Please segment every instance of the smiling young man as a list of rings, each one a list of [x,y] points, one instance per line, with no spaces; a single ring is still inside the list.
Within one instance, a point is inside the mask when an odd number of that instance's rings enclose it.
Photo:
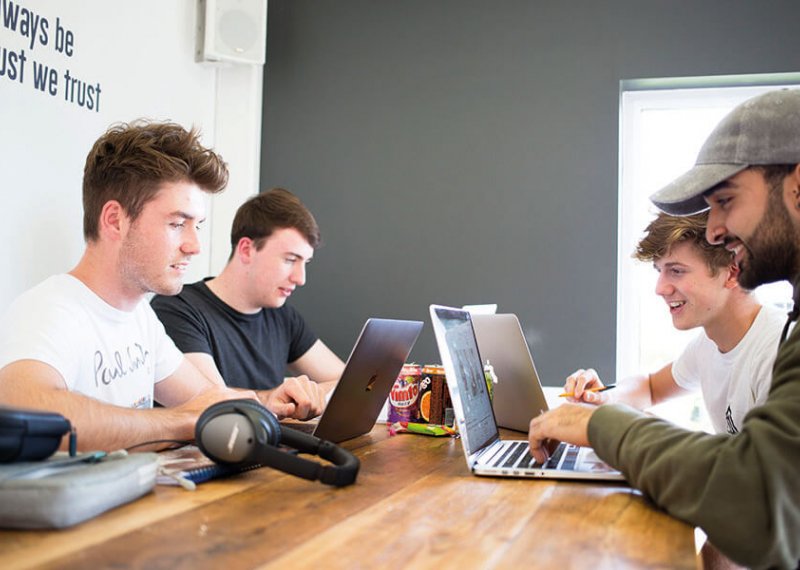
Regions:
[[[232,253],[226,266],[218,276],[189,285],[177,296],[156,296],[151,303],[175,344],[209,377],[222,378],[230,386],[253,389],[265,389],[296,381],[294,377],[284,379],[287,370],[305,382],[310,379],[323,395],[332,389],[344,369],[344,364],[311,330],[299,312],[286,302],[295,290],[306,283],[306,266],[320,242],[319,228],[313,216],[297,197],[285,189],[275,188],[249,199],[237,210],[231,230]]]
[[[145,299],[149,292],[171,295],[180,292],[187,263],[199,250],[198,230],[205,216],[207,194],[223,191],[228,179],[227,165],[215,153],[199,144],[199,134],[172,123],[139,122],[114,126],[96,141],[85,162],[83,188],[85,252],[71,272],[53,276],[14,300],[0,326],[0,403],[10,406],[62,413],[77,428],[79,448],[112,450],[160,440],[193,440],[196,418],[211,404],[221,400],[256,396],[254,392],[234,390],[206,377],[175,347]],[[290,386],[257,395],[276,414],[304,417],[321,409],[300,386]],[[154,400],[165,407],[154,408]]]
[[[654,373],[637,375],[621,380],[614,391],[604,392],[590,391],[604,386],[594,369],[578,370],[567,378],[564,390],[575,394],[571,400],[594,404],[623,403],[642,409],[697,390],[701,391],[714,430],[718,433],[737,433],[748,410],[766,401],[777,346],[785,319],[783,314],[773,308],[761,307],[750,291],[741,287],[737,279],[739,268],[734,262],[732,253],[722,245],[710,245],[706,239],[707,213],[679,217],[661,213],[650,223],[634,254],[638,260],[652,263],[659,274],[655,292],[664,299],[676,330],[704,329],[686,347],[677,359]]]
[[[710,243],[722,243],[731,251],[740,270],[739,281],[746,288],[785,279],[794,284],[794,303],[775,362],[770,391],[765,403],[750,410],[735,435],[690,432],[622,405],[589,406],[567,403],[532,420],[529,435],[532,455],[539,461],[546,459],[549,439],[592,446],[601,458],[622,471],[631,485],[641,490],[669,513],[703,529],[712,544],[737,563],[752,567],[798,568],[800,564],[800,362],[800,327],[788,332],[788,325],[800,315],[800,90],[779,90],[748,100],[729,113],[706,139],[694,167],[651,198],[660,209],[675,215],[686,215],[710,208],[706,236]]]

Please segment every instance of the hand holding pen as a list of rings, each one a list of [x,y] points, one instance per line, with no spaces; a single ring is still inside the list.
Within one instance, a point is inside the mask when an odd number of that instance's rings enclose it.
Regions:
[[[573,402],[583,402],[596,405],[606,404],[610,401],[610,396],[604,393],[614,388],[617,384],[609,385],[603,384],[595,370],[591,369],[580,369],[571,374],[566,380],[564,387],[564,392],[558,397],[564,397]]]

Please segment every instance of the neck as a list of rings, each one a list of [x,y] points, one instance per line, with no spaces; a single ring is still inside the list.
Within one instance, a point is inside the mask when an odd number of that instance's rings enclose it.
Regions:
[[[726,353],[735,348],[745,335],[752,325],[760,310],[761,306],[751,294],[742,292],[736,298],[725,307],[724,316],[714,322],[704,326],[705,333],[717,346],[720,352]]]
[[[116,256],[108,252],[100,252],[101,245],[89,243],[80,261],[69,273],[71,275],[79,280],[108,304],[122,311],[132,311],[141,301],[144,297],[144,292],[126,287],[122,282]]]
[[[248,301],[247,291],[244,285],[247,281],[239,274],[240,272],[236,266],[234,261],[228,263],[220,274],[216,277],[206,282],[206,284],[209,288],[219,299],[232,308],[237,311],[244,314],[254,314],[260,311],[261,307],[254,305]]]

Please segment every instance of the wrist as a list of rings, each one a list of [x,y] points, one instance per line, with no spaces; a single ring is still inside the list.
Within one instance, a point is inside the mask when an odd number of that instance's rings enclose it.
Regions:
[[[267,390],[259,390],[255,391],[256,396],[258,400],[261,405],[268,408],[272,397],[276,389],[269,389]]]

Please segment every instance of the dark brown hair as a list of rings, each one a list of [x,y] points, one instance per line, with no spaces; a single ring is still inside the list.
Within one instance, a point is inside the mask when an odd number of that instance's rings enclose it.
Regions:
[[[190,131],[174,123],[139,120],[128,124],[122,123],[114,125],[96,141],[87,157],[83,181],[84,236],[87,241],[96,240],[99,236],[98,224],[100,214],[105,204],[112,199],[118,201],[132,222],[140,215],[145,204],[155,197],[162,184],[185,181],[193,183],[206,192],[217,193],[224,189],[228,180],[228,167],[220,156],[199,144],[199,131],[194,128]]]
[[[321,244],[321,237],[318,225],[312,214],[296,196],[284,188],[273,188],[251,198],[239,207],[233,221],[231,233],[232,256],[240,240],[245,237],[252,239],[257,250],[261,249],[269,236],[277,229],[292,228],[301,233],[311,246],[315,249]]]

